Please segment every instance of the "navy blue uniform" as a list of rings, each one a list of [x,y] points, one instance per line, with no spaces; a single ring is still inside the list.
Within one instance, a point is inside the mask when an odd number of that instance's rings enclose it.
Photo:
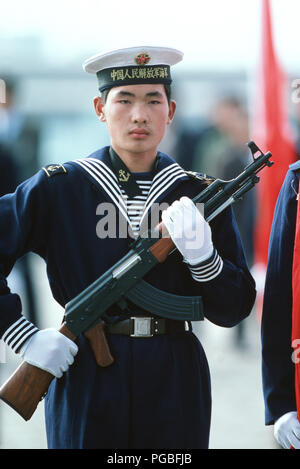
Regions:
[[[298,192],[300,161],[290,166],[278,197],[275,209],[269,245],[269,256],[265,287],[262,323],[262,361],[263,387],[265,403],[265,421],[267,425],[273,424],[280,416],[290,411],[296,410],[294,372],[295,365],[292,360],[291,334],[292,322],[292,272],[294,243],[297,212],[297,196]]]
[[[211,398],[209,369],[204,351],[192,331],[175,332],[149,338],[134,338],[118,335],[109,335],[108,340],[116,363],[105,369],[97,366],[88,343],[83,335],[78,338],[79,351],[73,364],[62,378],[53,380],[45,401],[46,423],[49,448],[202,448],[208,447],[211,407]],[[21,303],[19,297],[9,291],[5,278],[9,273],[15,260],[25,252],[34,251],[46,261],[48,278],[54,298],[63,306],[128,252],[132,238],[98,238],[96,228],[100,218],[96,209],[102,202],[113,202],[124,218],[128,217],[122,207],[117,180],[113,173],[107,147],[94,153],[89,158],[63,164],[67,172],[48,177],[43,170],[19,186],[15,193],[0,199],[1,318],[0,335],[21,316]],[[216,324],[226,327],[234,326],[250,313],[255,297],[255,285],[247,267],[237,228],[230,207],[211,222],[214,246],[223,260],[223,269],[217,277],[206,282],[198,282],[192,278],[190,270],[177,251],[162,264],[157,265],[145,278],[149,283],[167,292],[185,295],[202,295],[206,318]],[[160,152],[157,171],[149,194],[143,224],[150,215],[154,202],[170,204],[184,195],[192,198],[202,190],[202,182],[188,176],[175,161]]]

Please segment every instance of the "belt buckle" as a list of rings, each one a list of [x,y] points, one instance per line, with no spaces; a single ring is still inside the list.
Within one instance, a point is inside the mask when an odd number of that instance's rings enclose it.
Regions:
[[[152,322],[153,318],[149,317],[131,317],[130,319],[134,320],[133,321],[133,333],[129,335],[132,337],[151,337],[153,336],[152,329]]]

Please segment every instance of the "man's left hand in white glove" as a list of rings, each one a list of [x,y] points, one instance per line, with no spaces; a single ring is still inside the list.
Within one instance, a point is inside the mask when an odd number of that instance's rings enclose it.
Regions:
[[[203,282],[213,279],[220,273],[223,267],[223,262],[213,245],[212,240],[211,228],[192,200],[184,195],[179,201],[175,201],[169,208],[162,213],[162,220],[172,240],[188,265],[195,280]]]

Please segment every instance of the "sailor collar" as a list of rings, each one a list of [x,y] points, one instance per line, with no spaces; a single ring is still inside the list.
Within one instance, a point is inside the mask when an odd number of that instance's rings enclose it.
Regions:
[[[98,189],[106,195],[117,207],[126,219],[130,226],[131,225],[126,208],[126,204],[122,195],[121,188],[113,167],[109,152],[109,147],[105,147],[97,151],[86,158],[73,160],[71,163],[77,166]],[[177,162],[162,152],[158,152],[157,159],[156,170],[146,202],[141,220],[141,223],[153,204],[160,202],[182,181],[188,180],[189,177]]]

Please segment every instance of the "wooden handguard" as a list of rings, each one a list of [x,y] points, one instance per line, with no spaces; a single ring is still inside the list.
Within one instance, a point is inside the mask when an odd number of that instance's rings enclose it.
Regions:
[[[163,223],[159,223],[156,229],[164,234],[164,236],[151,247],[150,246],[149,250],[152,254],[157,260],[157,261],[161,263],[165,261],[169,254],[175,247],[175,245],[169,235],[165,235],[168,233]]]
[[[30,419],[35,411],[39,403],[46,394],[50,384],[54,377],[53,375],[35,366],[31,365],[24,361],[3,385],[0,389],[0,398],[10,406],[23,417],[26,421]],[[102,322],[89,331],[88,335],[93,337],[92,343],[95,345],[92,347],[95,355],[95,348],[96,344],[95,339],[97,339],[99,348],[96,360],[99,365],[103,366],[107,366],[113,362],[113,358],[110,354],[104,333]],[[64,322],[59,331],[74,342],[76,338],[71,332]],[[103,356],[100,357],[102,351]]]

